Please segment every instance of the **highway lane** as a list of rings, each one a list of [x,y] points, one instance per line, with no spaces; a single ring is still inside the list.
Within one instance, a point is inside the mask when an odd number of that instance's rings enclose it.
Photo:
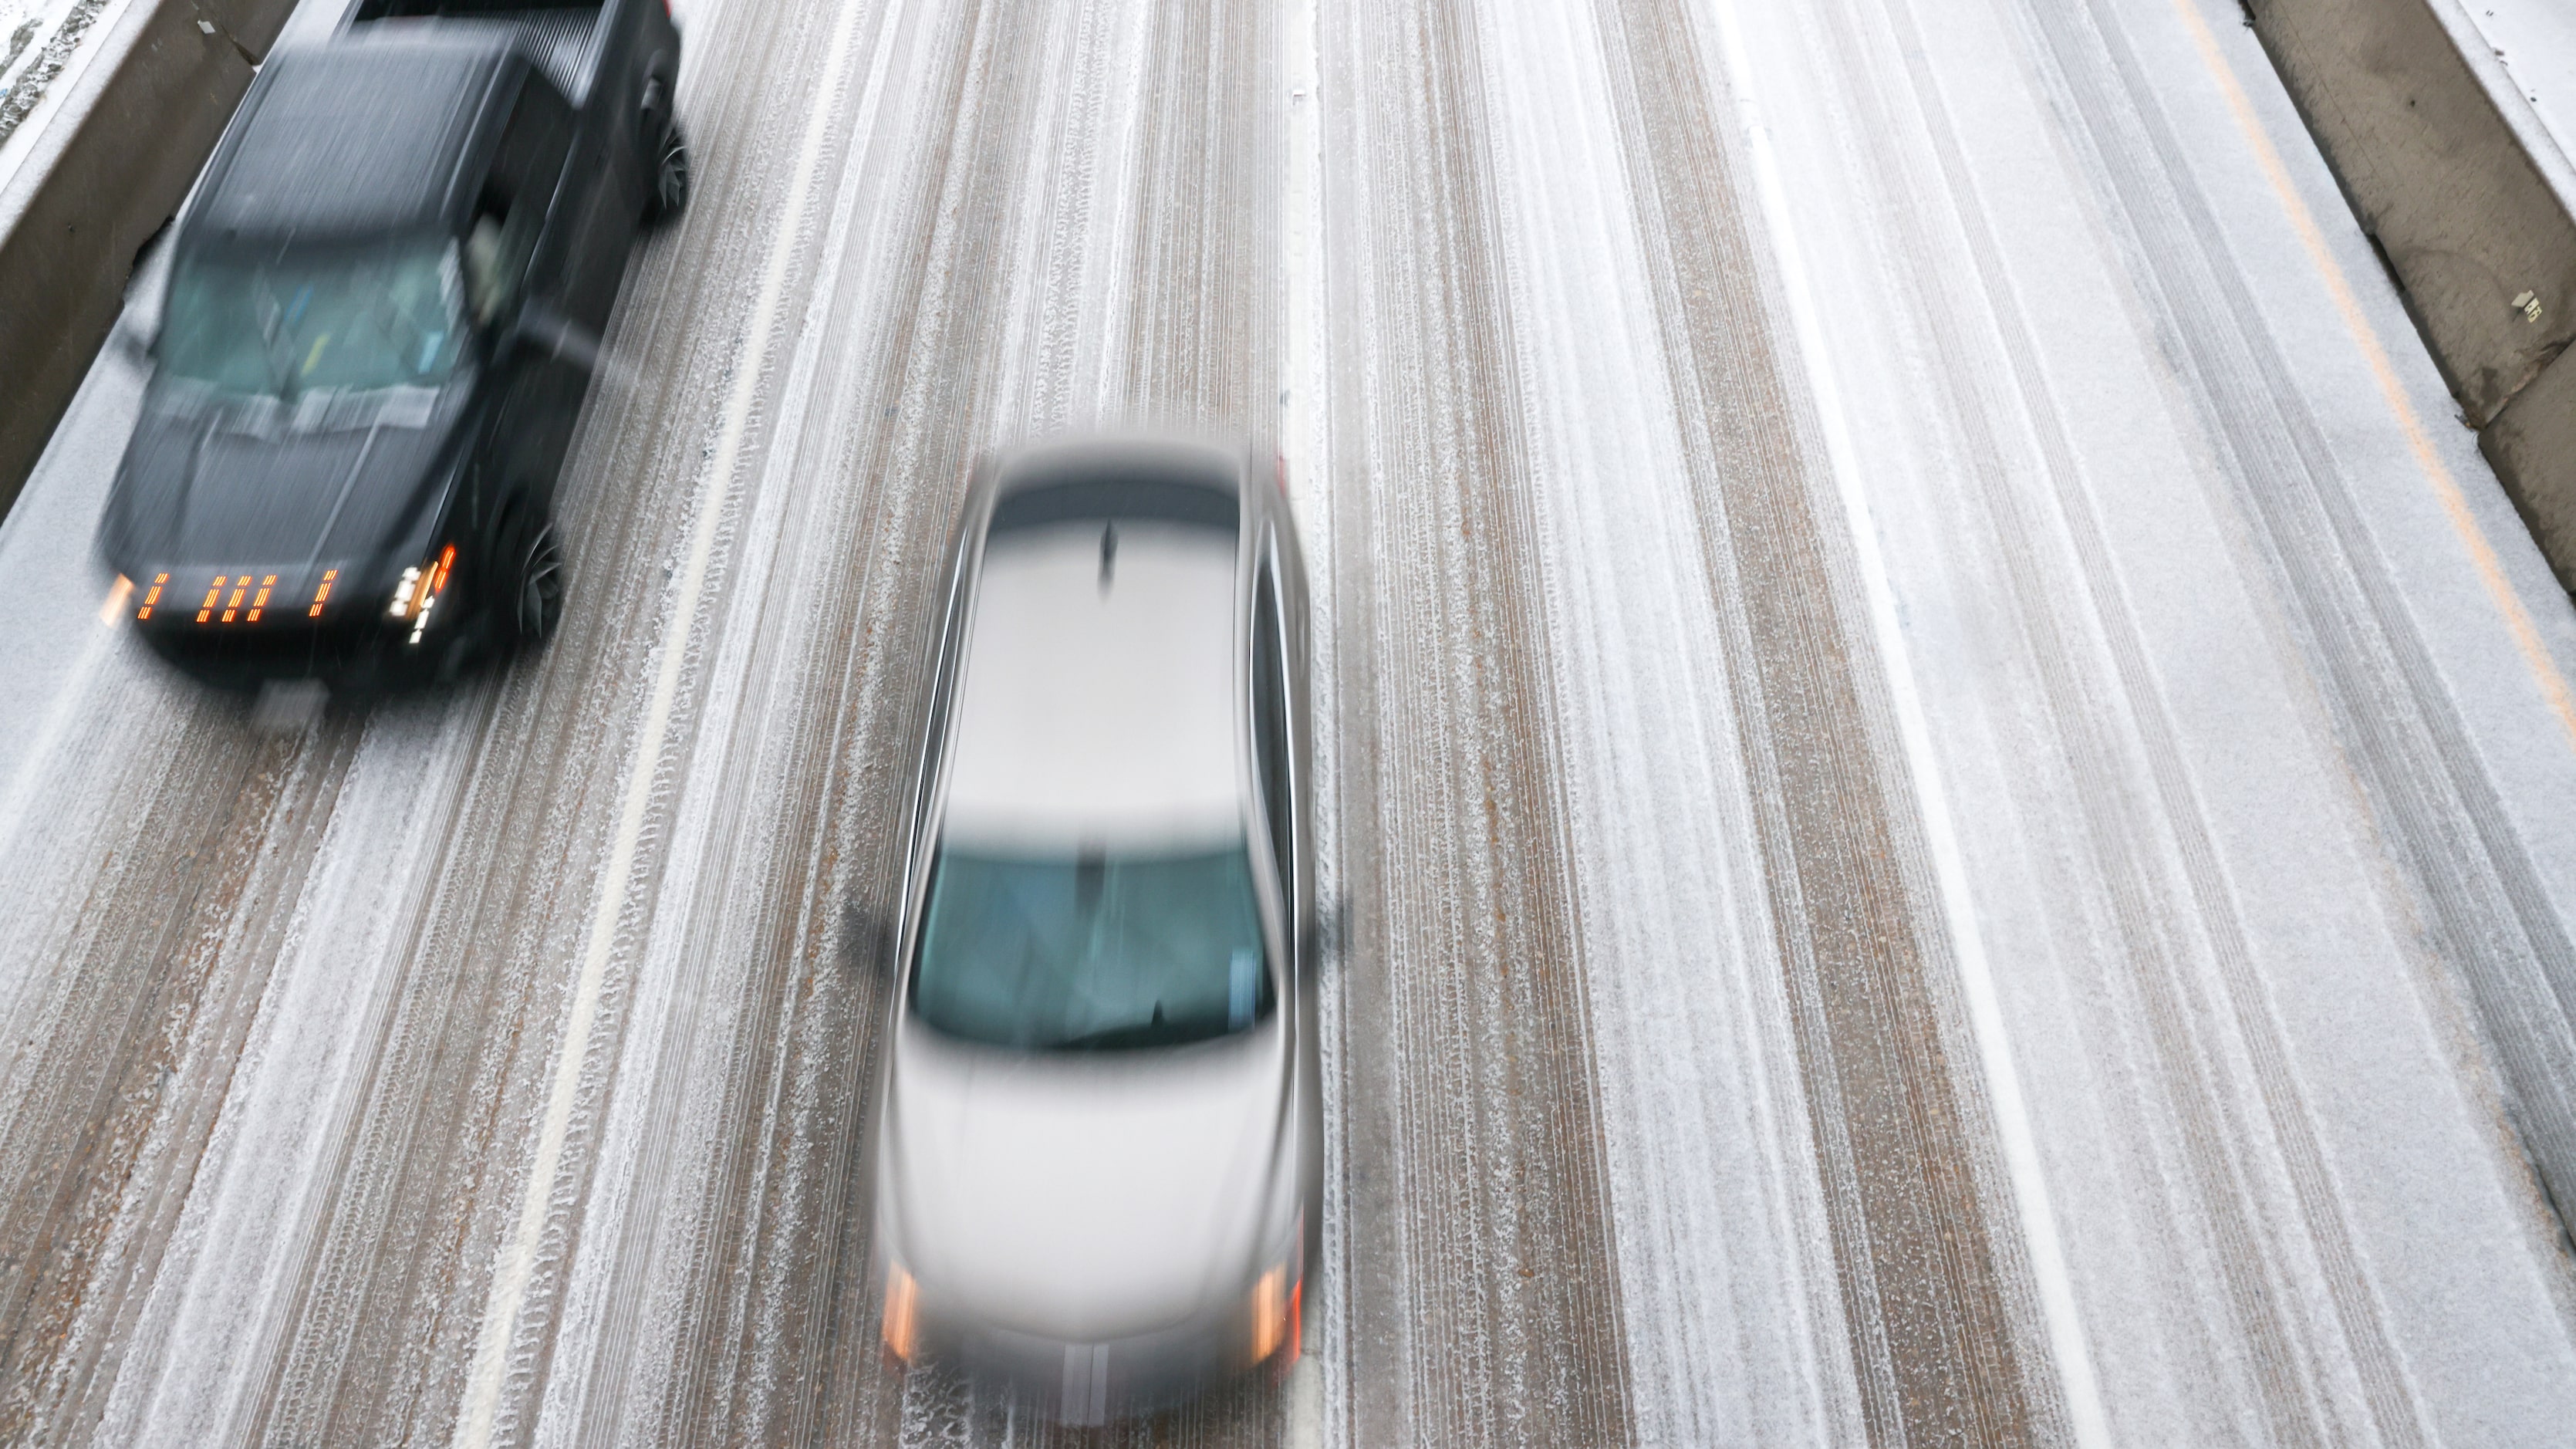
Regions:
[[[2254,48],[2194,2],[2054,8],[2021,0],[1545,5],[858,1],[806,8],[695,4],[681,99],[702,163],[691,215],[638,252],[565,488],[576,588],[563,637],[502,675],[281,733],[171,678],[96,619],[86,541],[134,403],[128,365],[105,358],[0,541],[0,617],[21,682],[0,705],[0,819],[15,874],[0,904],[0,1437],[41,1443],[2533,1442],[2576,1415],[2570,1259],[2518,1143],[2545,1133],[2576,876],[2576,721],[2563,718],[2576,619],[2527,548]],[[920,637],[957,480],[977,447],[1062,427],[1139,421],[1280,437],[1317,577],[1331,1106],[1327,1265],[1299,1371],[1124,1430],[1064,1435],[875,1354],[864,1139],[899,783],[915,741]]]
[[[1787,177],[1846,167],[1844,187],[1783,187],[1773,227],[1806,276],[1806,321],[1838,401],[1840,465],[1873,526],[1924,729],[1915,764],[1944,790],[1998,1028],[2029,1091],[2030,1159],[2065,1258],[2051,1334],[2087,1333],[2094,1401],[2111,1430],[2152,1439],[2480,1442],[2542,1435],[2568,1384],[2563,1247],[2502,1131],[2496,1082],[2462,1066],[2473,998],[2544,1151],[2550,1073],[2515,1073],[2514,1052],[2563,1050],[2564,924],[2574,871],[2546,810],[2569,789],[2568,616],[2480,469],[2323,174],[2237,27],[2193,5],[1959,8],[1893,4],[1832,8],[1793,25],[1742,19],[1733,37],[1772,128],[1759,133]],[[1897,366],[1855,366],[1835,343],[1859,319]]]

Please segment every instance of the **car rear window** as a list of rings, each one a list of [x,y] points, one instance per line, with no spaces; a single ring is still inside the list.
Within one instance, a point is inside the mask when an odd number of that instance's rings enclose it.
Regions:
[[[1248,1030],[1275,1010],[1248,855],[1240,838],[1220,848],[1172,854],[1083,852],[1015,856],[943,846],[935,862],[913,976],[912,1009],[932,1027],[970,1041],[1036,1051],[1098,1051],[1181,1045]]]

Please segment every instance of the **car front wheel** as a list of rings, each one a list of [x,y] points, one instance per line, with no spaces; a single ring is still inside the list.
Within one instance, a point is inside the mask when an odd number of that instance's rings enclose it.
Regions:
[[[564,603],[566,575],[557,528],[545,511],[529,505],[514,511],[505,527],[501,556],[509,591],[503,601],[512,642],[521,648],[536,648],[550,638],[559,623]]]
[[[676,217],[685,209],[690,194],[691,176],[690,161],[684,137],[677,120],[665,122],[660,140],[653,152],[653,173],[646,211],[647,223],[664,222]]]

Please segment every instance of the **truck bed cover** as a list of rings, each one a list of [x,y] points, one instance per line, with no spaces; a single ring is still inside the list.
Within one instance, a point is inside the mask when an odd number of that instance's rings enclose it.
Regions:
[[[353,34],[409,32],[444,35],[488,35],[498,38],[514,37],[524,46],[532,61],[576,107],[585,101],[607,8],[603,4],[520,8],[463,0],[425,4],[361,0],[350,15]]]
[[[197,232],[245,236],[377,234],[436,219],[486,79],[505,53],[498,45],[424,36],[417,40],[282,50],[269,62],[264,102],[220,158],[197,204]]]

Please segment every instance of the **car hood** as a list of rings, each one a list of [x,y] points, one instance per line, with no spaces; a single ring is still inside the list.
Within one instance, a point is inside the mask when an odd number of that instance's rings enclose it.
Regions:
[[[936,1312],[980,1324],[1075,1341],[1101,1341],[1166,1327],[1246,1291],[1255,1272],[1274,1171],[1285,1170],[1284,1059],[1276,1022],[1236,1038],[1186,1048],[1095,1054],[1037,1054],[964,1046],[908,1021],[901,1032],[890,1079],[882,1190],[889,1194],[892,1244]]]
[[[463,389],[394,388],[358,393],[309,392],[292,401],[227,396],[188,386],[156,383],[148,393],[102,523],[102,545],[111,564],[131,575],[155,568],[303,563],[368,558],[394,546],[417,521],[428,490],[443,479],[448,446],[463,408]]]

